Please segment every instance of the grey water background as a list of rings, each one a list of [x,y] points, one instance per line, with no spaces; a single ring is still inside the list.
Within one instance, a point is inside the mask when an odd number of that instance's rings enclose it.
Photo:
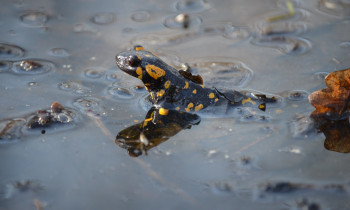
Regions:
[[[1,127],[8,119],[23,119],[40,109],[47,109],[54,100],[75,111],[77,120],[71,125],[46,129],[46,134],[41,134],[40,130],[30,130],[24,127],[14,133],[14,138],[4,141],[0,145],[0,209],[37,209],[39,202],[43,209],[181,209],[299,209],[316,206],[322,209],[350,209],[349,189],[350,183],[349,155],[326,150],[323,145],[325,135],[311,131],[295,136],[291,125],[295,117],[307,115],[314,110],[308,102],[306,95],[325,86],[323,80],[326,73],[350,67],[350,1],[330,0],[291,1],[295,10],[295,16],[269,23],[268,18],[287,13],[286,0],[197,1],[109,1],[12,1],[2,0],[0,10],[0,41],[1,45],[0,88],[0,113]],[[248,89],[274,94],[285,99],[280,107],[265,112],[273,118],[261,122],[219,115],[204,117],[199,125],[183,131],[150,151],[147,156],[133,158],[113,142],[118,131],[143,120],[147,111],[142,102],[147,92],[135,89],[141,82],[126,75],[116,67],[114,58],[117,53],[131,48],[135,44],[141,44],[147,49],[157,54],[171,65],[179,67],[181,63],[188,63],[203,73],[204,84],[221,86],[230,89]],[[302,187],[294,191],[270,193],[266,186],[270,183],[286,183],[294,183]],[[43,66],[35,71],[24,71],[16,65],[26,59],[38,61]],[[221,77],[213,71],[220,62],[225,66],[234,66],[233,78]],[[191,16],[189,28],[184,29],[174,20],[175,16],[184,12]],[[6,50],[11,45],[12,52]]]

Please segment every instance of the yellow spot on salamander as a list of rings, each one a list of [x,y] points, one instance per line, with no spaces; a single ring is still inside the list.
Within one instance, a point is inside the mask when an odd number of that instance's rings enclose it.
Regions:
[[[151,117],[144,120],[147,122],[150,121],[154,118]]]
[[[154,65],[150,65],[150,64],[146,66],[146,70],[149,75],[153,78],[157,80],[158,78],[166,75],[166,72],[162,69]]]
[[[157,93],[157,97],[160,97],[164,95],[165,94],[165,90],[161,89],[163,90],[161,90],[158,92]]]
[[[178,107],[174,108],[178,111],[180,110],[180,107]]]
[[[203,88],[204,88],[204,85],[199,85]]]
[[[159,110],[159,114],[162,115],[168,115],[169,111],[168,109],[160,108]]]
[[[258,108],[262,111],[265,111],[266,109],[266,104],[264,103],[260,104],[259,104]]]
[[[151,97],[154,101],[155,100],[154,96],[152,92],[150,92]]]
[[[134,49],[137,51],[139,51],[144,50],[144,47],[140,46],[138,46]]]
[[[192,107],[193,109],[194,104],[192,103],[193,102],[189,103],[187,107],[185,109],[188,113],[191,109]]]
[[[220,99],[217,98],[215,98],[215,102],[216,102]]]
[[[167,81],[166,81],[164,85],[165,89],[168,89],[170,86],[171,82],[169,80]]]
[[[142,79],[142,68],[141,67],[137,67],[136,72],[137,75],[139,75],[138,78],[141,79]]]
[[[141,60],[143,59],[141,57],[137,55],[138,59]]]
[[[246,98],[248,99],[243,99],[242,101],[242,105],[244,105],[244,104],[249,102],[250,103],[254,105],[255,104],[257,103],[251,100],[253,99],[249,98]]]
[[[210,100],[211,99],[215,97],[215,94],[214,93],[210,93],[209,96]]]
[[[195,106],[195,111],[198,111],[202,109],[203,108],[203,104],[198,104],[200,105]]]
[[[151,55],[147,54],[144,55],[147,57],[151,57]]]
[[[188,89],[189,88],[189,84],[186,80],[185,83],[184,89]]]
[[[192,93],[195,94],[197,93],[197,90],[195,88]]]

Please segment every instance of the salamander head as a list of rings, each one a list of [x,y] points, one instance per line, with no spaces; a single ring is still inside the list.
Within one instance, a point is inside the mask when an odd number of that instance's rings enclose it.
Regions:
[[[165,68],[167,66],[161,59],[154,55],[150,52],[144,50],[143,46],[136,45],[133,50],[119,53],[116,57],[116,63],[119,68],[123,71],[132,76],[136,77],[140,79],[146,84],[155,84],[160,82],[165,76],[167,72]]]

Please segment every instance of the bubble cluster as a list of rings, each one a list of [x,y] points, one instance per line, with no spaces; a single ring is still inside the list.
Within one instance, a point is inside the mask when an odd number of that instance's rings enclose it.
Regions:
[[[78,95],[86,95],[91,93],[91,89],[80,84],[76,82],[70,81],[66,81],[68,82],[63,82],[58,84],[58,88],[61,90],[65,91],[72,92]]]
[[[190,15],[182,13],[182,14],[170,16],[166,18],[165,19],[163,23],[165,27],[172,29],[185,29],[197,27],[201,24],[202,21],[200,17],[195,15]]]
[[[54,131],[58,131],[64,128],[65,129],[74,127],[79,120],[80,116],[75,110],[68,108],[64,107],[60,104],[58,102],[54,102],[49,109],[41,109],[34,113],[27,114],[23,117],[1,120],[0,123],[0,143],[8,143],[15,142],[21,138],[25,132],[26,135],[32,135],[35,129],[44,129],[40,132],[43,134],[46,132],[45,129],[49,129],[55,127]]]
[[[75,110],[70,109],[68,108],[64,108],[63,106],[56,102],[54,102],[50,109],[42,110],[40,110],[33,114],[28,117],[28,121],[26,126],[31,129],[42,128],[40,129],[46,128],[44,129],[54,126],[65,125],[69,125],[73,127],[77,121],[78,117],[78,115]],[[59,106],[59,108],[56,107]],[[57,104],[59,105],[54,105]]]
[[[23,60],[14,62],[12,68],[12,72],[16,74],[28,75],[41,74],[49,72],[55,70],[55,65],[51,62],[47,60],[35,59],[27,59]]]

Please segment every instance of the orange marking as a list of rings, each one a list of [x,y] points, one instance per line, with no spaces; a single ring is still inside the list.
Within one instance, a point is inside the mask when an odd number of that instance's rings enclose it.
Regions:
[[[192,93],[195,94],[197,93],[196,89],[194,89]]]
[[[159,110],[159,114],[164,115],[168,115],[169,111],[168,109],[160,108]]]
[[[214,93],[210,93],[209,95],[209,99],[210,97],[211,99],[215,97],[215,94]]]
[[[144,50],[144,47],[140,46],[138,46],[134,49],[137,51],[141,51]]]
[[[165,91],[163,89],[158,92],[157,93],[157,97],[160,97],[164,95],[165,93]]]
[[[154,100],[155,99],[153,94],[154,93],[150,92],[151,98]]]
[[[193,109],[194,104],[192,102],[188,104],[187,108],[184,109],[188,112],[189,112],[192,107]]]
[[[203,104],[200,104],[195,107],[195,111],[198,111],[202,109],[203,108]]]
[[[244,104],[249,102],[250,103],[254,105],[256,102],[252,101],[252,99],[250,98],[246,98],[248,99],[243,99],[242,101],[242,105],[244,105]]]
[[[188,89],[189,88],[189,84],[186,80],[185,83],[184,89]]]
[[[166,75],[166,72],[162,69],[154,65],[147,64],[149,65],[146,66],[146,70],[149,75],[153,78],[157,80],[158,78]]]
[[[142,68],[141,67],[137,67],[136,72],[138,76],[139,74],[138,78],[141,79],[142,79]]]
[[[171,83],[169,80],[167,81],[166,81],[164,85],[165,89],[168,89]]]
[[[151,117],[144,120],[147,122],[150,121],[154,118]]]

